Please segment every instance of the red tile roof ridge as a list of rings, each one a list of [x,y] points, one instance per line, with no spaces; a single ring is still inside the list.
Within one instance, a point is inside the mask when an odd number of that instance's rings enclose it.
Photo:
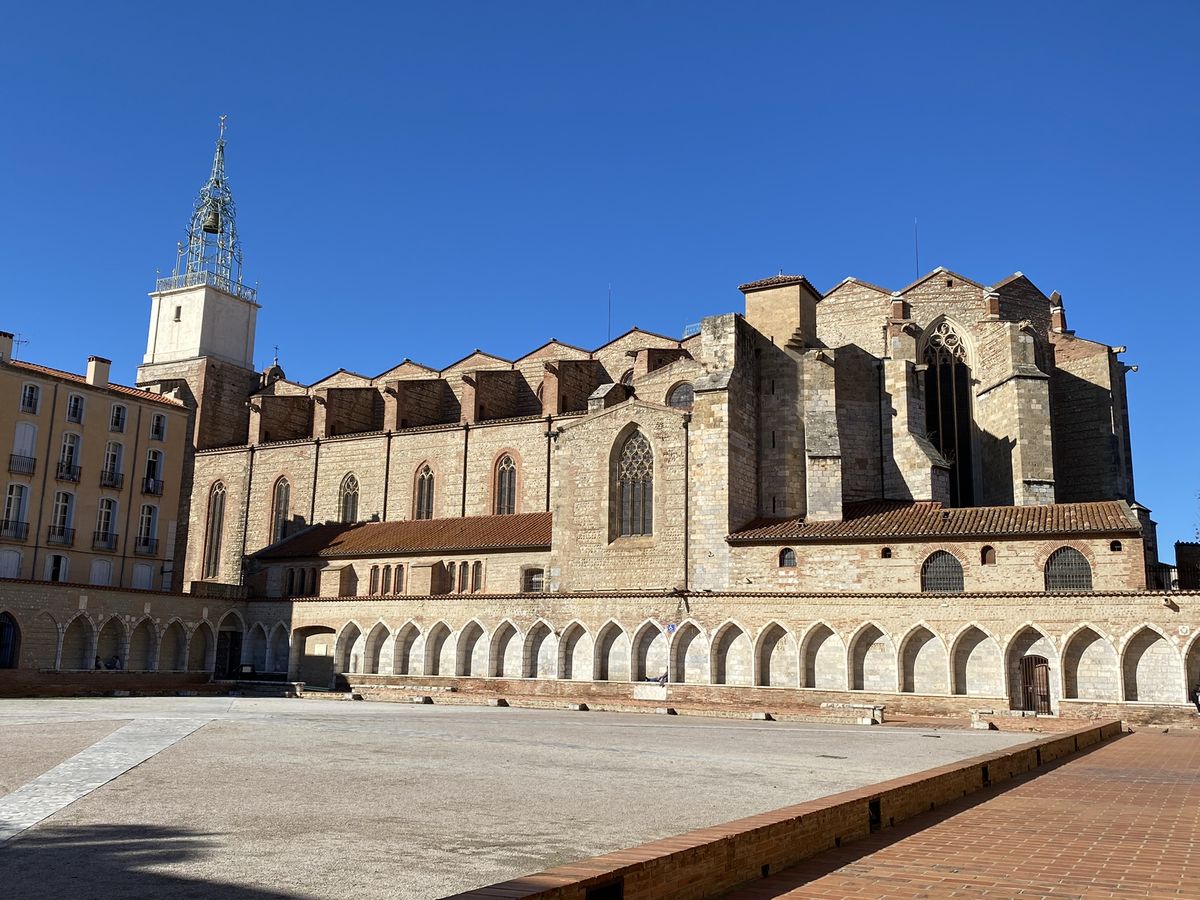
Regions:
[[[181,407],[185,405],[181,401],[152,392],[111,382],[103,387],[88,384],[86,377],[74,373],[20,360],[9,360],[7,364],[14,367],[62,378],[83,385],[91,387],[96,390],[108,390],[175,407]]]

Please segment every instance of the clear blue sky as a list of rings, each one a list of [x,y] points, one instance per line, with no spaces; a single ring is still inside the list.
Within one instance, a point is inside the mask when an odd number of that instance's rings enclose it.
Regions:
[[[238,205],[248,280],[261,282],[257,359],[265,365],[276,342],[289,377],[310,382],[341,366],[374,375],[407,356],[440,367],[479,347],[507,357],[520,355],[551,337],[593,347],[606,338],[606,294],[612,283],[614,334],[632,325],[673,334],[704,316],[742,308],[736,284],[785,269],[827,288],[848,275],[899,288],[914,276],[913,218],[920,217],[921,269],[942,265],[989,284],[1018,269],[1065,298],[1070,325],[1085,337],[1128,346],[1138,496],[1158,518],[1165,557],[1197,528],[1200,488],[1196,258],[1200,228],[1200,6],[1194,3],[989,4],[795,3],[98,4],[10,3],[0,37],[0,163],[6,179],[0,224],[0,327],[29,337],[25,358],[79,371],[90,352],[113,357],[116,377],[129,381],[144,349],[148,303],[156,268],[169,271],[196,192],[207,175],[218,114],[229,114],[228,172]]]

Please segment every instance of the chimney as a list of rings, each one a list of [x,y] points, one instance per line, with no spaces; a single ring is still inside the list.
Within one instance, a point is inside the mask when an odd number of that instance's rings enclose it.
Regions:
[[[0,331],[0,362],[11,362],[14,339],[14,333]]]
[[[890,300],[891,305],[890,314],[890,319],[897,321],[906,321],[909,317],[909,311],[906,303],[902,296],[898,293],[892,293]]]
[[[86,381],[90,386],[104,388],[108,387],[111,360],[96,356],[89,356],[88,361]]]
[[[1067,327],[1065,314],[1061,294],[1057,291],[1053,291],[1049,298],[1052,307],[1051,312],[1051,328],[1054,333],[1069,333]]]
[[[1000,315],[1000,294],[996,291],[988,291],[986,298],[986,318],[991,319],[998,319]]]

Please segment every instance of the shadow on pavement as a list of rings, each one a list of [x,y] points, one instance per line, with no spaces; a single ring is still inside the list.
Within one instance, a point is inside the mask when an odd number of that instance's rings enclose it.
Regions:
[[[109,825],[80,827],[42,825],[0,846],[0,895],[31,900],[38,898],[77,898],[81,900],[113,900],[119,898],[228,898],[232,900],[292,900],[306,896],[257,887],[204,880],[161,871],[161,867],[186,868],[189,862],[206,859],[219,845],[205,834],[180,827]]]

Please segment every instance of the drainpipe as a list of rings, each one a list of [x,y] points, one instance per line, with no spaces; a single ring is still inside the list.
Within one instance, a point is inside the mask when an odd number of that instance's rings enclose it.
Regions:
[[[239,585],[244,586],[246,570],[246,555],[249,509],[253,483],[253,473],[256,447],[252,444],[249,449],[249,460],[245,494],[243,498],[243,525],[241,547],[241,561],[239,577]]]
[[[683,549],[684,564],[683,571],[683,589],[685,593],[689,590],[690,546],[689,536],[690,532],[690,470],[689,466],[690,452],[690,429],[691,413],[689,412],[683,417],[684,441],[684,516]]]
[[[310,498],[310,513],[308,523],[310,527],[315,524],[315,506],[317,487],[317,481],[320,451],[321,442],[319,438],[314,438],[314,459],[312,483]]]
[[[551,464],[552,442],[554,435],[552,425],[552,416],[548,415],[545,417],[546,425],[546,430],[545,434],[546,442],[546,479],[545,502],[545,511],[549,512],[551,508]]]
[[[467,498],[468,460],[469,438],[470,424],[464,421],[463,426],[464,439],[463,452],[462,481],[461,508],[460,516],[465,518]]]
[[[56,381],[54,386],[51,415],[48,427],[46,457],[38,499],[38,514],[35,528],[31,575],[32,579],[39,580],[37,573],[38,552],[40,548],[40,536],[44,511],[48,473],[50,467],[54,445],[54,428],[59,390],[59,385]],[[82,462],[82,439],[79,446],[79,462]],[[30,502],[35,498],[29,497]]]
[[[388,502],[390,475],[390,461],[392,449],[392,444],[393,432],[389,430],[386,437],[385,470],[382,511],[382,520],[387,522]]]

